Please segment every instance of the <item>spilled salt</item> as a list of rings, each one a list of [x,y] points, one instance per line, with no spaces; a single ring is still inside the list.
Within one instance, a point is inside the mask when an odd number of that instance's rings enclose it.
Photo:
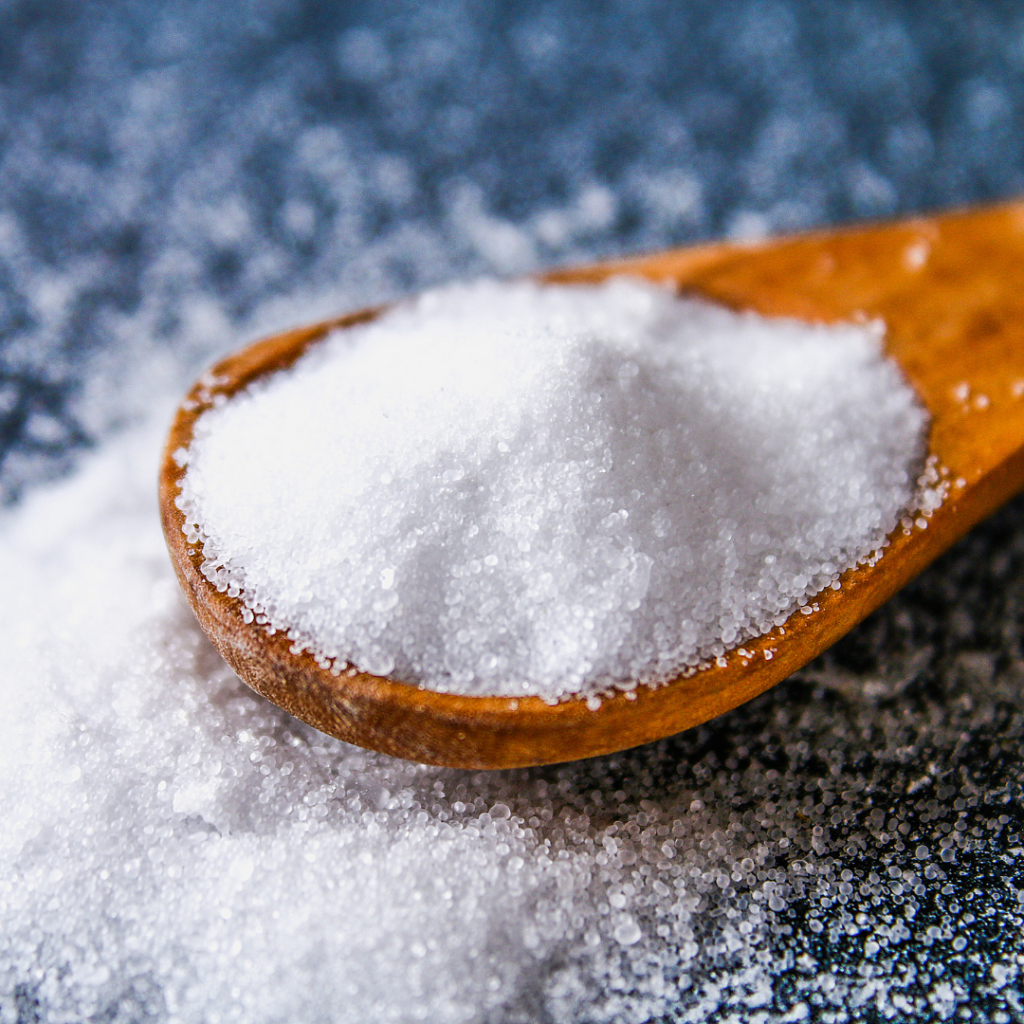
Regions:
[[[932,1021],[940,986],[956,983],[941,1005],[945,1019],[986,999],[994,1022],[1020,1004],[1024,853],[1020,840],[1021,665],[1012,645],[1020,634],[1024,549],[1019,504],[879,614],[883,628],[859,630],[859,639],[723,721],[635,751],[548,768],[481,773],[423,766],[360,750],[318,733],[250,692],[217,655],[186,606],[164,550],[152,484],[162,422],[106,442],[65,482],[38,490],[0,521],[0,555],[9,637],[0,684],[0,812],[0,1020],[268,1023],[287,1021],[484,1024],[499,1021],[611,1024],[667,1021],[854,1020],[868,982],[879,1020]],[[995,629],[963,620],[963,597],[998,602]],[[964,759],[965,735],[987,757]]]
[[[632,680],[656,684],[774,628],[857,562],[873,557],[910,503],[924,448],[925,412],[882,350],[880,324],[823,326],[729,311],[639,281],[620,279],[598,286],[477,283],[432,292],[365,325],[335,334],[293,366],[204,414],[196,425],[179,500],[190,539],[204,547],[203,571],[221,590],[240,595],[248,616],[284,631],[326,663],[348,664],[438,690],[474,694],[596,695]]]

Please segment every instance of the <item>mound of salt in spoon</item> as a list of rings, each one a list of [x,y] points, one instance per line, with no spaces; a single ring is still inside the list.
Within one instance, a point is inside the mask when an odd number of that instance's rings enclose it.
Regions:
[[[289,370],[258,382],[197,421],[180,498],[189,539],[203,543],[205,576],[244,603],[244,615],[288,635],[339,673],[349,665],[440,691],[511,696],[532,693],[550,700],[667,680],[781,623],[851,566],[875,556],[910,504],[923,458],[927,417],[895,366],[883,357],[881,324],[816,325],[734,312],[622,278],[600,286],[477,283],[438,290],[325,340]]]

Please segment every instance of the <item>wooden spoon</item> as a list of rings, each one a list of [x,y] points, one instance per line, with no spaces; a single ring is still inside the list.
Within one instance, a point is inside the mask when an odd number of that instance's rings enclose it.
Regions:
[[[547,280],[563,283],[594,282],[623,272],[658,280],[735,308],[819,322],[881,317],[887,327],[886,351],[897,361],[931,415],[930,450],[949,474],[950,495],[923,527],[898,528],[879,563],[846,571],[841,590],[821,593],[815,614],[794,614],[783,627],[745,644],[719,664],[657,688],[643,687],[605,699],[595,711],[580,697],[550,707],[539,698],[472,697],[438,693],[367,674],[339,678],[320,668],[309,654],[293,655],[287,637],[242,622],[240,601],[218,593],[200,572],[201,554],[182,534],[183,517],[175,504],[183,471],[173,453],[190,444],[194,420],[220,396],[229,396],[260,376],[284,368],[330,331],[370,320],[378,311],[364,311],[271,337],[223,360],[196,384],[177,413],[168,441],[159,484],[164,533],[179,580],[202,626],[231,666],[251,687],[314,727],[349,742],[421,762],[473,768],[501,768],[559,762],[620,750],[660,738],[708,720],[767,690],[834,643],[1024,484],[1024,202],[997,207],[772,241],[757,245],[714,244],[549,274]]]

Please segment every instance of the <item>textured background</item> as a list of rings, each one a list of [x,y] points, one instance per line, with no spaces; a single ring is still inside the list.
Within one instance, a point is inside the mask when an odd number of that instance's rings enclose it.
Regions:
[[[189,372],[223,342],[224,329],[272,318],[276,300],[303,298],[329,310],[487,269],[502,272],[731,234],[749,236],[1011,195],[1023,188],[1024,16],[1016,3],[892,3],[507,3],[306,4],[280,1],[159,3],[112,0],[101,3],[7,2],[0,13],[0,336],[3,350],[0,430],[5,495],[42,468],[25,460],[42,452],[51,468],[127,408],[127,397],[107,394],[111,362],[141,364],[153,349]]]
[[[255,333],[481,272],[505,273],[723,236],[748,237],[1024,194],[1024,10],[1019,3],[764,2],[347,3],[108,0],[102,3],[5,2],[0,7],[0,491],[6,501],[70,466],[80,451],[145,410],[150,396],[187,382],[200,366]],[[1020,850],[1024,578],[1024,503],[997,516],[819,663],[747,708],[633,759],[656,773],[669,757],[690,784],[737,797],[726,781],[753,761],[778,768],[781,790],[756,799],[803,799],[819,857],[842,852],[849,888],[788,903],[769,1013],[791,1007],[797,994],[836,1019],[1024,1018],[1019,978],[1024,867]],[[902,913],[915,904],[914,941],[872,951],[857,926],[858,911]],[[814,980],[824,965],[843,982],[845,1010]],[[936,860],[931,878],[922,873],[920,848]],[[17,1019],[35,1019],[27,1001]]]

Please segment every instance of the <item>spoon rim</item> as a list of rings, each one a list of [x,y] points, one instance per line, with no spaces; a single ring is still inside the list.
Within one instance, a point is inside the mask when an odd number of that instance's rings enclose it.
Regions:
[[[971,527],[1020,488],[1024,478],[1024,445],[976,472],[962,493],[951,495],[931,516],[928,529],[897,529],[883,542],[883,572],[863,563],[841,573],[839,590],[826,589],[813,597],[814,613],[795,608],[783,626],[735,645],[722,657],[663,683],[604,693],[596,710],[587,695],[573,694],[552,704],[535,695],[481,696],[441,692],[363,672],[338,675],[318,665],[309,650],[295,654],[285,633],[241,620],[242,601],[219,592],[201,573],[202,551],[183,534],[184,516],[175,503],[186,467],[177,454],[191,445],[193,424],[205,411],[264,376],[286,368],[329,333],[371,321],[387,307],[373,307],[267,337],[225,357],[198,379],[176,412],[161,462],[159,497],[164,535],[182,588],[202,626],[223,656],[248,685],[314,727],[349,742],[419,762],[467,768],[510,768],[553,763],[612,753],[668,736],[733,709],[775,685],[832,644],[895,593]],[[742,262],[785,251],[817,273],[831,273],[838,258],[856,258],[865,239],[874,231],[896,255],[922,238],[938,247],[943,233],[973,232],[988,246],[983,229],[992,219],[1007,218],[1024,229],[1024,204],[1013,203],[879,225],[860,225],[753,244],[717,243],[554,272],[534,278],[546,283],[590,284],[624,272],[663,283],[708,300],[769,315],[802,315],[779,310],[775,300],[761,301],[721,285]],[[925,455],[935,455],[936,411],[912,378],[919,399],[932,416]],[[807,318],[827,322],[851,319],[851,311],[837,312],[826,306]],[[894,281],[886,279],[886,302],[894,296]],[[895,359],[906,376],[908,364]],[[802,310],[803,296],[793,303]]]
[[[488,732],[495,742],[482,744],[487,753],[455,747],[445,752],[410,750],[408,741],[377,735],[372,748],[422,762],[464,767],[517,767],[561,762],[613,752],[666,736],[664,725],[628,730],[628,742],[621,742],[621,730],[605,727],[605,738],[584,739],[580,731],[617,712],[641,719],[644,704],[664,704],[668,692],[717,667],[714,662],[700,665],[664,682],[611,689],[597,695],[573,693],[552,703],[534,694],[508,696],[470,695],[439,691],[353,669],[336,673],[319,665],[309,650],[294,652],[286,631],[242,620],[243,601],[219,591],[201,572],[203,557],[200,543],[189,543],[184,532],[185,516],[176,503],[188,465],[179,455],[191,445],[194,424],[206,412],[244,390],[255,381],[287,369],[329,334],[373,321],[390,306],[374,306],[263,338],[222,358],[199,377],[178,406],[163,451],[159,481],[159,500],[163,532],[179,582],[203,629],[228,662],[249,686],[324,732],[363,746],[359,732],[315,714],[306,702],[290,700],[282,685],[274,685],[252,666],[251,650],[257,649],[265,663],[307,692],[340,703],[347,713],[364,720],[365,705],[372,705],[383,715],[440,724],[451,741],[463,744]],[[620,273],[617,263],[585,268],[577,279],[563,269],[539,279],[546,283],[590,283]],[[529,732],[540,752],[510,756],[502,750],[504,739]],[[735,706],[768,689],[789,672],[762,674],[762,681],[753,689],[744,686],[729,706]],[[680,716],[675,732],[713,717],[717,711]],[[747,640],[747,649],[764,648],[777,631]],[[717,245],[701,247],[709,251],[725,248]],[[538,730],[547,738],[538,743]]]

